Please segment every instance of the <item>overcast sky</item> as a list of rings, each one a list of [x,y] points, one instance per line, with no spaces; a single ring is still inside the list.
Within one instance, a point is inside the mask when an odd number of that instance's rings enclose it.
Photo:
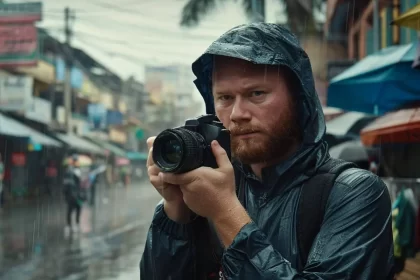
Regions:
[[[227,1],[205,19],[199,27],[188,29],[179,27],[180,15],[185,0],[43,0],[43,20],[38,25],[48,29],[53,36],[63,40],[64,13],[63,11],[66,6],[76,11],[76,19],[73,27],[74,31],[73,45],[82,49],[123,78],[133,75],[140,81],[144,81],[144,64],[158,64],[181,63],[190,65],[206,48],[215,39],[230,28],[248,21],[244,14],[239,1]],[[282,8],[277,0],[267,0],[267,22],[274,22],[278,18]],[[19,0],[11,0],[7,2],[27,2]]]

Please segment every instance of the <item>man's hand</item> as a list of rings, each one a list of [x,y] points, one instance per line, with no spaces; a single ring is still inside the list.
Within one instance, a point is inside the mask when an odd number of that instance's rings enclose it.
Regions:
[[[224,149],[219,145],[216,140],[211,143],[213,153],[218,164],[218,168],[201,167],[186,173],[180,174],[161,173],[163,181],[170,184],[179,185],[183,195],[183,199],[186,204],[192,211],[201,216],[208,218],[214,223],[223,242],[227,247],[231,243],[236,235],[244,225],[251,221],[245,210],[240,203],[236,195],[235,184],[235,180],[233,167]]]
[[[164,199],[164,209],[167,216],[172,220],[179,223],[185,223],[189,221],[190,216],[191,212],[185,204],[183,200],[183,196],[181,191],[178,185],[169,184],[162,181],[162,177],[159,176],[160,170],[156,165],[153,160],[152,152],[153,150],[153,144],[156,137],[152,137],[147,139],[147,143],[149,151],[147,162],[148,174],[150,182]]]

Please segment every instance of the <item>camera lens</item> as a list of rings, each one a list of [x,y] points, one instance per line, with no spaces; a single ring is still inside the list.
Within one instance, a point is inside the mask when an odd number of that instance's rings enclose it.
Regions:
[[[168,129],[163,131],[155,139],[153,147],[153,159],[155,163],[163,172],[182,173],[195,169],[202,165],[205,146],[205,142],[203,136],[200,134],[181,127],[182,128]]]
[[[162,155],[166,162],[170,163],[171,164],[175,164],[181,161],[182,157],[182,143],[175,139],[174,140],[170,140],[162,146]]]

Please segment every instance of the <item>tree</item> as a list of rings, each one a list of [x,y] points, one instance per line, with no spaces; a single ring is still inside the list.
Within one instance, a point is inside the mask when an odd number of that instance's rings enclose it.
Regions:
[[[297,33],[295,34],[310,33],[316,31],[316,23],[313,14],[313,9],[319,9],[320,11],[322,4],[327,0],[312,0],[312,4],[309,0],[278,0],[283,3],[285,7],[285,11],[288,16],[288,25],[292,32]],[[213,11],[220,2],[222,0],[189,0],[184,6],[182,11],[181,26],[190,27],[194,27],[198,25],[203,17]],[[253,4],[254,0],[241,0],[245,13],[251,18],[255,16]],[[257,0],[260,5],[258,6],[264,15],[265,5],[265,0]],[[303,3],[309,3],[309,5],[301,4]]]

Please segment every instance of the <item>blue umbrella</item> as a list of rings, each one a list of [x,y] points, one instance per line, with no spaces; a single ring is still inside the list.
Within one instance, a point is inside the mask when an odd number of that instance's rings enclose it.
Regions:
[[[416,56],[417,48],[417,44],[412,43],[407,45],[389,47],[382,50],[365,58],[331,80],[328,90],[328,106],[335,107],[345,110],[362,112],[370,114],[381,115],[393,110],[413,101],[420,101],[420,71],[412,68],[412,63]]]

